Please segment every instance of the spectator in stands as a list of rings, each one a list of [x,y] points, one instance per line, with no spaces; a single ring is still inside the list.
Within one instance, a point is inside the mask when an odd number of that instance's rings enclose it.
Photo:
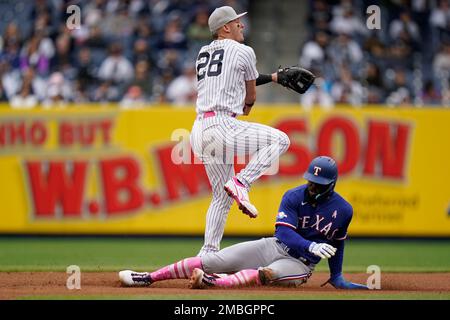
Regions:
[[[343,66],[351,66],[354,70],[358,70],[362,61],[363,57],[363,53],[360,46],[356,41],[352,40],[348,34],[342,33],[333,40],[328,48],[328,53],[331,58],[333,68],[339,68]]]
[[[141,89],[139,86],[134,85],[129,87],[120,103],[120,107],[124,109],[140,108],[144,106],[145,106],[146,102],[145,98]]]
[[[183,51],[187,50],[187,39],[185,34],[183,31],[181,21],[181,17],[175,14],[168,22],[165,27],[163,35],[158,42],[157,47],[159,50],[172,49]]]
[[[0,61],[3,61],[7,63],[14,69],[19,69],[20,67],[20,42],[12,40],[10,40],[4,43],[4,45],[3,50],[0,50]]]
[[[363,88],[360,83],[354,79],[350,70],[346,67],[342,67],[341,70],[339,80],[333,83],[331,91],[334,100],[338,103],[350,104],[354,106],[361,106],[363,99]]]
[[[316,0],[311,2],[311,8],[309,11],[309,15],[307,21],[308,21],[308,25],[312,30],[313,32],[318,31],[329,31],[329,23],[331,22],[332,18],[331,10],[329,4],[324,0]]]
[[[382,103],[384,98],[385,94],[384,80],[379,67],[375,63],[371,62],[367,62],[363,70],[362,77],[362,85],[367,89],[366,96],[366,103]]]
[[[169,82],[175,77],[179,75],[181,70],[182,60],[181,56],[177,50],[170,49],[172,50],[165,50],[161,52],[161,56],[159,60],[157,65],[159,69],[161,74],[164,74]],[[170,77],[170,79],[167,78]]]
[[[145,40],[147,43],[147,47],[152,60],[151,62],[157,61],[153,51],[157,44],[158,40],[151,25],[148,21],[149,19],[147,15],[143,15],[137,21],[133,35],[134,43],[138,40]],[[135,61],[140,60],[135,58],[134,57]]]
[[[133,46],[133,50],[132,55],[133,59],[133,63],[135,63],[142,60],[151,61],[153,60],[151,55],[148,41],[142,38],[138,38],[134,43]]]
[[[0,80],[0,101],[1,103],[9,101],[8,100],[8,98],[7,98],[5,90],[4,90],[2,82]]]
[[[109,49],[109,54],[100,66],[98,75],[100,79],[105,81],[109,81],[117,85],[121,85],[132,80],[134,75],[133,67],[130,61],[123,56],[122,51],[122,46],[118,43],[112,43]]]
[[[55,53],[55,49],[52,40],[44,35],[43,31],[35,31],[31,38],[25,43],[21,51],[20,56],[20,67],[22,70],[26,69],[30,67],[35,68],[38,75],[43,76],[48,76],[50,69],[50,61]]]
[[[398,39],[402,33],[402,37],[406,37],[405,33],[407,34],[408,38],[411,38],[415,42],[420,42],[420,31],[419,27],[412,19],[410,12],[405,10],[400,13],[399,18],[392,21],[389,28],[389,33],[392,40]]]
[[[438,6],[432,10],[430,17],[430,23],[432,27],[436,29],[439,33],[439,37],[441,41],[444,40],[450,40],[449,36],[450,34],[450,5],[448,0],[440,0]]]
[[[73,51],[73,40],[70,33],[70,30],[65,27],[65,25],[62,25],[61,30],[55,41],[55,54],[51,62],[52,66],[52,70],[55,71],[61,70],[64,65],[73,63],[71,59],[71,54]]]
[[[183,74],[177,77],[168,85],[166,95],[169,102],[173,103],[178,106],[181,106],[195,103],[197,94],[197,80],[195,66],[190,64],[186,64],[183,69]]]
[[[300,65],[307,69],[318,66],[324,63],[326,56],[327,49],[329,42],[329,37],[327,33],[323,31],[317,31],[314,37],[314,39],[307,42],[304,44],[302,52],[300,59]]]
[[[92,95],[91,100],[94,102],[105,104],[104,103],[116,102],[120,100],[120,93],[117,87],[111,84],[111,82],[107,81],[102,81],[98,87],[96,87]]]
[[[108,43],[102,33],[101,29],[98,25],[94,25],[89,28],[89,32],[87,37],[86,39],[83,43],[83,45],[90,47],[91,49],[95,49],[104,50],[108,45]]]
[[[1,60],[0,63],[0,72],[2,87],[5,94],[8,99],[9,99],[19,91],[21,87],[21,73],[19,69],[12,69],[11,65],[7,61]]]
[[[73,99],[73,103],[78,104],[86,103],[90,102],[89,91],[88,93],[87,87],[83,85],[79,79],[75,79],[73,86],[74,88]]]
[[[208,21],[209,13],[206,8],[202,7],[196,12],[194,21],[188,26],[187,31],[188,48],[192,56],[196,55],[202,46],[209,44],[211,40],[211,33],[208,26]]]
[[[125,40],[129,38],[132,34],[134,30],[134,20],[130,17],[128,13],[128,9],[125,3],[120,3],[116,8],[110,11],[100,23],[100,26],[102,30],[102,34],[110,38],[118,40]],[[110,3],[111,2],[107,2],[107,8]]]
[[[444,44],[442,44],[441,48],[437,54],[435,56],[433,60],[433,68],[434,74],[438,77],[445,74],[450,75],[450,42]]]
[[[2,36],[1,36],[3,51],[11,45],[16,45],[20,46],[22,43],[22,39],[21,32],[18,26],[15,22],[10,22],[6,27],[4,32]],[[2,50],[2,48],[0,48],[0,53]]]
[[[65,107],[72,99],[73,89],[69,82],[66,80],[61,72],[55,72],[50,75],[47,85],[46,96],[42,102],[43,108],[60,107]]]
[[[78,53],[78,57],[76,65],[77,74],[76,79],[77,77],[79,87],[81,91],[90,91],[91,87],[95,84],[95,81],[97,73],[97,66],[93,63],[90,49],[87,47],[81,47]]]
[[[428,105],[438,105],[442,103],[442,97],[438,90],[435,87],[432,80],[429,80],[425,82],[425,84],[423,88],[422,95],[421,100],[422,98],[422,102],[425,106]]]
[[[102,20],[104,18],[106,5],[107,1],[105,0],[92,0],[94,1],[89,1],[83,8],[82,12],[83,18],[84,23],[89,27],[96,25],[98,25]]]
[[[367,60],[374,62],[383,69],[386,63],[387,51],[386,45],[382,42],[377,32],[371,32],[369,36],[364,40],[363,45],[363,51],[365,52]]]
[[[45,11],[46,10],[39,12],[35,19],[33,20],[34,22],[34,29],[35,31],[39,31],[45,35],[51,38],[54,38],[57,31],[56,26],[52,24],[58,22],[54,20],[52,20],[52,15],[51,10]]]
[[[409,82],[410,77],[408,77],[405,69],[400,67],[393,70],[388,70],[387,84],[388,94],[386,101],[389,105],[409,105],[412,103],[413,93],[412,86]]]
[[[322,77],[318,76],[315,80],[315,85],[310,87],[305,94],[300,96],[300,102],[303,109],[307,111],[311,110],[314,106],[318,106],[326,110],[333,109],[334,105],[333,97],[331,95],[331,86],[332,86],[331,82]],[[315,72],[314,74],[320,74]]]
[[[173,72],[169,69],[163,69],[158,77],[155,79],[153,91],[154,93],[154,98],[156,102],[161,103],[168,103],[167,98],[167,89],[169,85],[173,80],[175,76]]]
[[[137,87],[141,90],[141,94],[145,101],[149,102],[153,100],[153,85],[154,81],[153,77],[148,60],[139,60],[135,65],[135,77],[130,84],[128,88],[133,87]]]
[[[351,5],[345,5],[343,10],[342,15],[338,15],[334,16],[330,24],[330,27],[333,32],[337,34],[344,34],[355,37],[359,35],[363,36],[368,34],[368,30],[366,26],[363,22],[361,18],[354,14],[354,11]]]
[[[22,82],[21,87],[18,93],[11,97],[10,102],[11,107],[15,109],[30,109],[34,107],[38,104],[38,97],[34,93],[32,85],[32,82],[34,78],[34,70],[31,68],[27,68],[23,73]]]

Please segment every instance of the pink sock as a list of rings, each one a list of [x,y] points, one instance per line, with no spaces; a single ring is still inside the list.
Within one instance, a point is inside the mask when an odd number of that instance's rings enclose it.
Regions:
[[[187,258],[162,268],[156,271],[151,273],[151,279],[154,281],[158,281],[170,279],[186,279],[191,276],[192,272],[195,268],[202,268],[201,257],[190,257],[192,258]]]
[[[247,270],[242,270],[234,274],[220,278],[216,279],[215,284],[216,286],[223,287],[249,286],[254,284],[261,285],[260,278],[259,280],[258,270],[250,269],[245,269]]]

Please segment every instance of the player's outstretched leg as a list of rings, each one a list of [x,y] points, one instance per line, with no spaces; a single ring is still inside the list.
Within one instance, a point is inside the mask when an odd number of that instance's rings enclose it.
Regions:
[[[262,284],[260,279],[258,270],[250,269],[242,270],[236,273],[229,275],[221,277],[216,277],[212,275],[207,274],[201,269],[194,269],[189,283],[189,287],[193,289],[204,289],[210,287],[216,287],[229,288],[243,286],[261,285]]]
[[[119,272],[119,278],[122,284],[126,286],[150,286],[153,282],[172,279],[186,279],[190,278],[194,269],[198,268],[202,268],[201,257],[190,257],[164,267],[152,273],[148,272],[138,272],[130,270],[124,270]]]

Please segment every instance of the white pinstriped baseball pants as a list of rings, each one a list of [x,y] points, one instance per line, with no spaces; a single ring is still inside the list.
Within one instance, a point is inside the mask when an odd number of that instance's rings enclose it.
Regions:
[[[290,142],[288,136],[280,130],[265,125],[238,120],[227,113],[216,113],[215,117],[203,118],[200,114],[194,123],[190,138],[191,145],[195,155],[203,162],[212,188],[212,199],[206,215],[206,224],[204,238],[204,244],[198,255],[202,255],[211,252],[217,252],[220,248],[220,244],[224,231],[227,216],[233,201],[224,190],[225,183],[234,176],[234,160],[235,156],[244,161],[241,157],[250,156],[251,158],[246,167],[237,174],[237,178],[250,189],[251,184],[269,170],[278,169],[278,158],[288,149]]]

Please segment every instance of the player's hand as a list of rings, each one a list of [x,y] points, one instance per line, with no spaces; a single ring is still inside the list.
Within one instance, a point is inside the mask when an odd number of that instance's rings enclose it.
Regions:
[[[326,258],[326,259],[330,258],[335,255],[337,249],[330,245],[326,243],[320,243],[312,242],[310,246],[309,247],[309,252],[321,258]]]
[[[248,116],[252,108],[252,106],[245,105],[243,109],[243,115],[247,116],[247,114]]]
[[[337,275],[339,276],[332,277],[326,282],[320,286],[324,286],[328,283],[330,283],[334,288],[339,289],[361,290],[368,290],[369,288],[365,285],[355,283],[351,282],[345,280],[342,275]]]

